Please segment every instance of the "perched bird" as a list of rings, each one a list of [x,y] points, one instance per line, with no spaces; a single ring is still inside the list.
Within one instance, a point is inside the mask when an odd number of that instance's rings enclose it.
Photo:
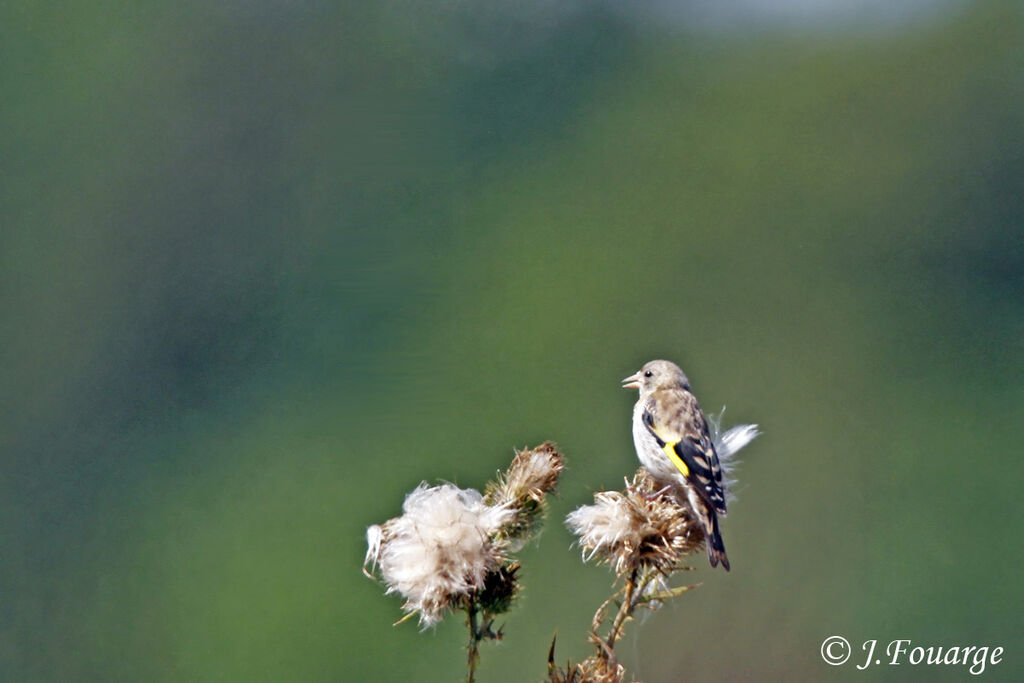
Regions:
[[[624,388],[639,389],[639,399],[634,407],[632,428],[634,441],[639,460],[658,482],[677,495],[684,494],[703,524],[710,563],[713,568],[720,563],[727,572],[730,568],[719,526],[718,516],[727,514],[721,465],[709,431],[708,423],[692,391],[688,378],[678,366],[666,360],[654,360],[644,365],[640,371],[622,381]]]

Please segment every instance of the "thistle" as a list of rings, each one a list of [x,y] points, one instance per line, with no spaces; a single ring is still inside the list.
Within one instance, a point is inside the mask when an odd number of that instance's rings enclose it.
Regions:
[[[384,580],[387,594],[398,593],[405,599],[402,609],[407,615],[397,623],[418,615],[421,626],[430,628],[452,610],[464,610],[470,634],[468,647],[467,682],[474,682],[481,640],[500,640],[503,631],[494,628],[495,618],[510,609],[519,590],[519,563],[512,557],[538,529],[548,494],[555,490],[564,460],[554,444],[547,442],[534,449],[517,452],[508,470],[487,485],[485,496],[473,489],[461,489],[449,483],[433,486],[423,483],[405,497],[402,516],[368,528],[364,574]]]
[[[564,670],[555,666],[553,641],[548,659],[549,683],[620,683],[626,680],[626,669],[617,659],[615,647],[627,622],[633,619],[636,609],[656,610],[666,601],[680,596],[700,584],[671,586],[671,580],[677,572],[693,570],[686,562],[690,554],[704,551],[707,540],[704,525],[688,498],[662,486],[645,467],[640,467],[622,491],[603,491],[595,494],[593,505],[581,506],[568,515],[566,524],[578,538],[584,561],[594,561],[609,566],[615,574],[614,591],[596,610],[591,625],[590,640],[596,652],[578,664],[569,663]],[[731,476],[735,454],[759,434],[755,425],[742,425],[719,435],[717,420],[709,420],[713,440],[726,476]],[[607,631],[600,634],[606,622]],[[609,610],[617,604],[614,614]]]

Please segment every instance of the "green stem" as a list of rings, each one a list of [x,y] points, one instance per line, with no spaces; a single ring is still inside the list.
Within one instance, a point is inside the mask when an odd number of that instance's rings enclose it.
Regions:
[[[478,613],[475,601],[471,600],[467,608],[467,623],[470,633],[470,637],[468,645],[468,670],[466,683],[475,683],[475,673],[479,658],[479,644],[481,637],[478,622]]]

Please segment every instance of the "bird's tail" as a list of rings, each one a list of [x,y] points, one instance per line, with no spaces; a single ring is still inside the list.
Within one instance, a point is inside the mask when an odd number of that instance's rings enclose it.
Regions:
[[[707,510],[704,514],[704,523],[706,539],[706,546],[711,566],[715,567],[720,563],[726,571],[730,571],[730,564],[727,557],[722,537],[720,531],[718,517],[716,513],[711,510]]]

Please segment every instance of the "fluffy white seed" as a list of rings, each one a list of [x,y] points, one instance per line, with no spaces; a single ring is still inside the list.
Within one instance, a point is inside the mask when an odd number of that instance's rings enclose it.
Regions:
[[[503,559],[501,544],[491,540],[502,526],[510,521],[515,513],[507,506],[487,506],[477,491],[459,488],[449,483],[432,487],[422,484],[407,496],[403,505],[403,515],[386,523],[383,527],[371,527],[367,530],[368,562],[378,564],[389,593],[399,593],[406,599],[405,610],[419,612],[421,624],[428,626],[437,622],[446,609],[482,587],[486,573],[498,567]]]

